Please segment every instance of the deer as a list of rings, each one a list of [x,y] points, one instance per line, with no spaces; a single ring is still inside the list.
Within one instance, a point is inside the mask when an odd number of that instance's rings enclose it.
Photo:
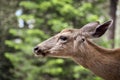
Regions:
[[[98,38],[102,36],[109,28],[112,25],[113,21],[114,20],[108,20],[102,24],[101,25],[99,21],[91,22],[83,26],[82,28],[78,29],[64,29],[59,33],[48,39],[37,45],[34,49],[34,54],[37,56],[46,56],[51,57],[66,58],[70,58],[75,62],[80,65],[81,65],[85,68],[89,69],[91,71],[96,75],[104,79],[105,80],[120,80],[120,48],[111,49],[105,48],[101,46],[100,46],[93,42],[94,37],[95,38]]]

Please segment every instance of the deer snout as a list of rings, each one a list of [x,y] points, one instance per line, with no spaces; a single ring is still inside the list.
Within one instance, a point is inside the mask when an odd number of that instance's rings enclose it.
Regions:
[[[42,50],[38,47],[40,46],[36,46],[34,49],[34,53],[37,54],[42,52]]]
[[[34,52],[35,52],[40,48],[38,46],[34,48]]]
[[[34,49],[34,53],[37,55],[40,55],[45,56],[46,55],[45,50],[38,46],[37,45]]]

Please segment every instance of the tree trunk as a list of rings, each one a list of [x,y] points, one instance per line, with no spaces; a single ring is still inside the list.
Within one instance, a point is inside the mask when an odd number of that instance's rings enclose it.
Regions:
[[[115,47],[115,43],[114,45],[115,41],[115,32],[116,26],[115,28],[116,24],[116,16],[117,6],[118,0],[110,0],[110,15],[112,20],[113,18],[113,24],[110,28],[108,34],[109,32],[108,39],[112,41],[111,46],[113,49]]]

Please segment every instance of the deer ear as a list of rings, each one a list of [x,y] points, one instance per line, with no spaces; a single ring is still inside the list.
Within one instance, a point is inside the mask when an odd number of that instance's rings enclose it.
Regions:
[[[92,22],[85,25],[80,29],[84,32],[89,32],[94,31],[96,27],[100,24],[97,20],[96,22]]]
[[[95,31],[93,32],[92,33],[92,37],[96,37],[94,38],[100,37],[106,32],[109,27],[109,25],[110,27],[113,22],[113,20],[110,20],[96,27]]]

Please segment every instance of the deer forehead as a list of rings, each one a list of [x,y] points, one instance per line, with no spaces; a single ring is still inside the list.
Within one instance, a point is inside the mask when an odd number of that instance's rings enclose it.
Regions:
[[[71,33],[75,30],[73,29],[65,29],[63,30],[59,33],[67,32],[71,32]]]
[[[70,30],[64,29],[66,30],[63,30],[55,36],[57,37],[57,38],[61,36],[71,36],[73,32],[74,31]]]
[[[69,35],[73,36],[78,35],[82,35],[83,34],[81,30],[82,29],[65,29],[61,31],[60,34],[61,35]]]

